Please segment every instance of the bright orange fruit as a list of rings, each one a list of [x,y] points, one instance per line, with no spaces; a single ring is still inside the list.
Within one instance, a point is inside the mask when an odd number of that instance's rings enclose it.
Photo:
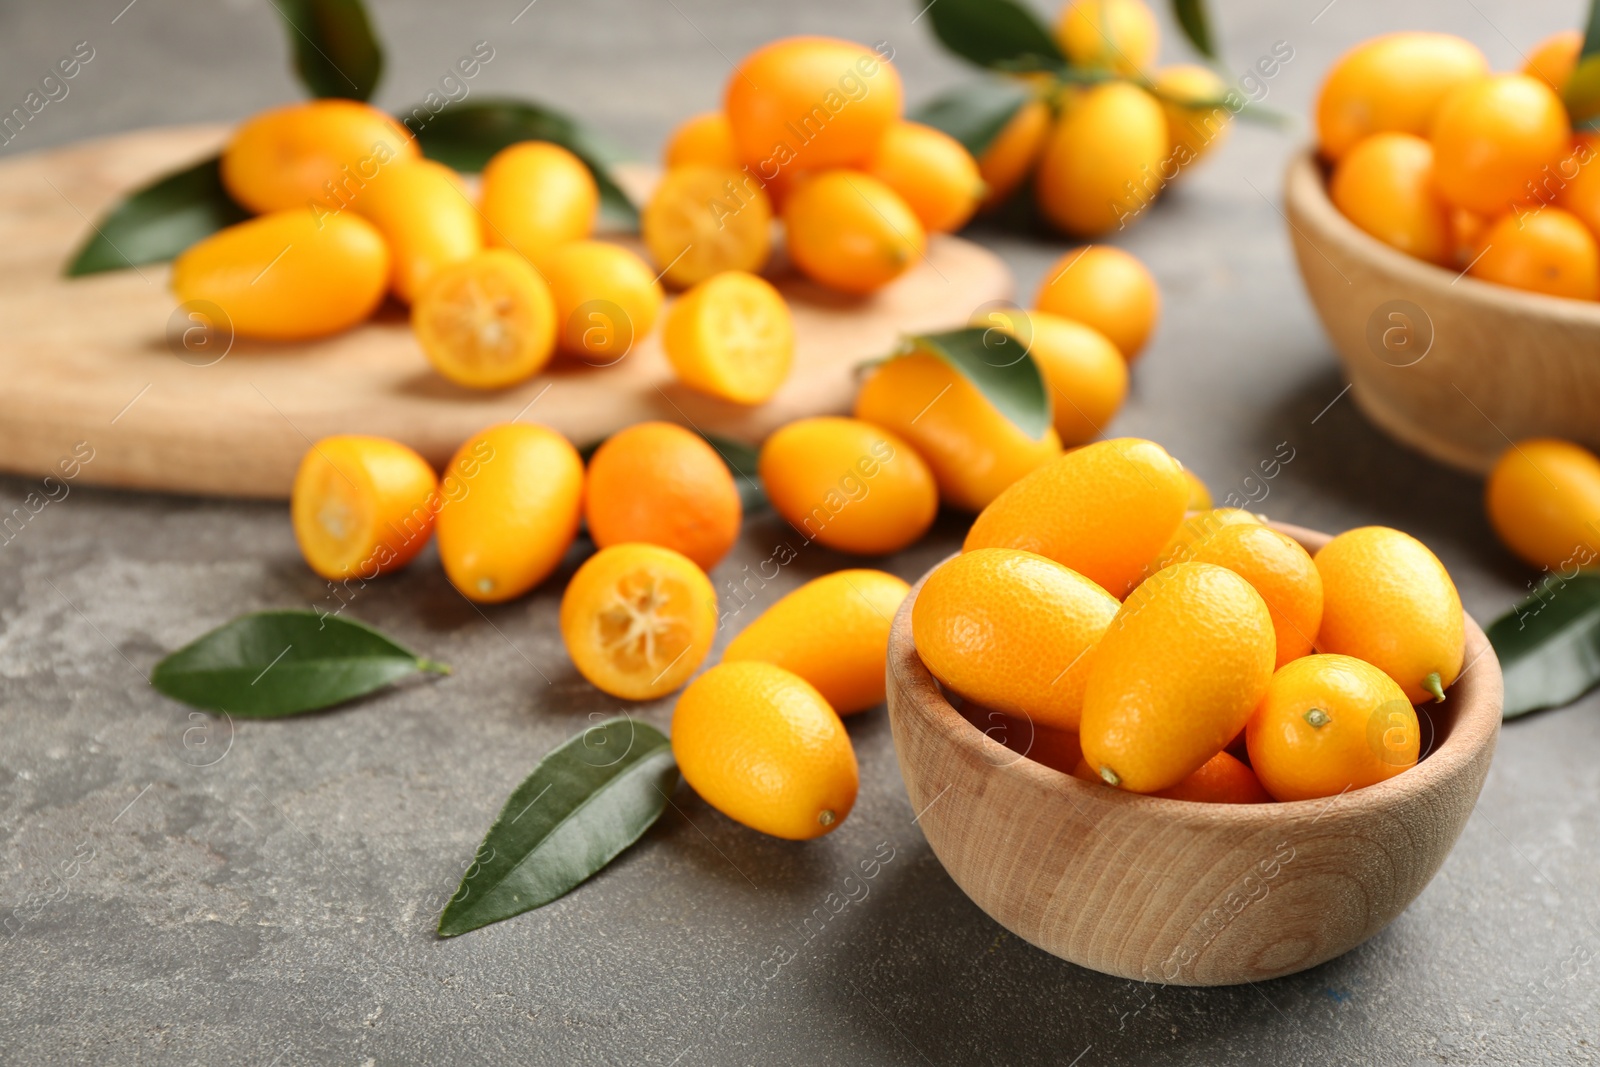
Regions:
[[[588,465],[584,510],[591,536],[600,548],[627,542],[644,542],[674,549],[708,572],[731,548],[738,538],[743,509],[733,476],[714,448],[701,436],[673,423],[644,421],[612,434],[594,453]]]
[[[760,660],[788,669],[814,686],[840,715],[853,714],[882,704],[885,699],[887,647],[892,621],[910,586],[896,576],[877,570],[848,569],[826,574],[785,595],[735,636],[724,651],[723,661]]]
[[[367,579],[404,567],[426,545],[433,532],[436,510],[440,503],[437,477],[424,459],[409,447],[385,438],[356,435],[339,435],[320,439],[303,457],[294,481],[291,496],[291,516],[296,539],[307,563],[317,574],[330,580]]]
[[[1082,574],[1115,596],[1125,596],[1182,522],[1191,490],[1179,464],[1160,445],[1140,439],[1123,438],[1091,444],[1067,453],[1016,482],[978,515],[964,542],[965,551],[993,547],[1016,548],[1041,554]]]
[[[1388,779],[1417,764],[1420,746],[1419,722],[1411,702],[1390,677],[1369,663],[1345,655],[1312,655],[1279,668],[1248,725],[1246,735],[1251,764],[1262,785],[1279,802],[1334,796]]]
[[[1086,760],[1106,782],[1134,792],[1153,793],[1176,785],[1214,757],[1237,735],[1266,691],[1273,672],[1274,638],[1269,610],[1258,593],[1235,572],[1207,563],[1178,563],[1159,572],[1141,584],[1125,601],[1092,654],[1093,664],[1084,693],[1080,735]]]
[[[928,576],[911,610],[914,643],[924,664],[948,690],[986,707],[1067,730],[1077,730],[1083,710],[1085,688],[1098,657],[1095,647],[1118,611],[1117,601],[1093,582],[1062,565],[1032,553],[1002,548],[972,550],[945,562]]]

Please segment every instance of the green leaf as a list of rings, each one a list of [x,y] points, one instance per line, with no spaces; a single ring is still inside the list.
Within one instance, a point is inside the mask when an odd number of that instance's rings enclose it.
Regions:
[[[667,737],[654,727],[627,716],[601,722],[552,751],[508,798],[439,919],[438,935],[448,938],[523,913],[557,899],[600,870],[644,833],[663,812],[679,776]]]
[[[361,0],[272,0],[289,29],[295,69],[302,83],[313,96],[368,100],[374,92],[383,68],[383,55]]]
[[[1569,578],[1553,574],[1539,585],[1532,596],[1493,623],[1486,631],[1503,670],[1505,689],[1503,718],[1512,719],[1536,710],[1561,706],[1577,699],[1600,682],[1600,575],[1581,571]]]
[[[995,79],[962,86],[940,95],[912,112],[912,119],[940,130],[957,140],[975,157],[980,156],[1031,97],[1029,90],[1015,81]]]
[[[1055,69],[1066,66],[1067,62],[1049,29],[1028,7],[1016,0],[936,0],[925,8],[922,0],[913,0],[931,23],[936,36],[947,49],[975,64],[992,69],[1019,70]]]
[[[332,615],[301,611],[271,611],[244,615],[208,633],[159,662],[151,673],[150,683],[163,694],[193,706],[247,718],[276,718],[332,706],[381,688],[419,670],[449,674],[449,667],[421,658],[370,627]]]
[[[1172,0],[1172,7],[1174,16],[1184,34],[1196,51],[1208,59],[1216,61],[1220,58],[1211,30],[1211,21],[1205,5],[1205,0]]]
[[[479,172],[494,154],[509,145],[528,140],[549,141],[571,150],[590,170],[600,190],[602,215],[613,225],[634,229],[638,227],[638,209],[609,174],[608,165],[618,160],[619,153],[569,116],[534,103],[503,99],[448,106],[435,115],[420,107],[399,117],[416,136],[424,155],[462,171]]]
[[[164,176],[130,194],[101,219],[67,267],[66,276],[79,276],[169,260],[202,238],[248,217],[248,213],[229,197],[221,182],[219,157],[213,157]]]
[[[758,467],[759,449],[746,443],[711,434],[701,433],[702,437],[716,450],[733,475],[738,489],[744,514],[749,515],[766,509],[770,504],[760,480]]]
[[[997,328],[969,327],[940,333],[908,337],[909,349],[933,355],[945,361],[975,385],[997,409],[1031,438],[1040,439],[1051,425],[1051,407],[1042,376],[1025,343]]]
[[[1592,131],[1600,125],[1600,0],[1592,0],[1578,59],[1562,90],[1563,100],[1575,127],[1581,131]]]
[[[1594,55],[1600,54],[1600,0],[1591,0],[1590,8],[1580,51],[1580,58],[1584,58]]]

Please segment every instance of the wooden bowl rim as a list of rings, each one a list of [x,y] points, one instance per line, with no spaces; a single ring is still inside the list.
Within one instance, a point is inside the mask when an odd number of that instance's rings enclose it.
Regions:
[[[1292,227],[1297,217],[1322,237],[1337,243],[1346,253],[1403,282],[1420,288],[1439,300],[1470,301],[1510,314],[1543,317],[1568,325],[1600,331],[1600,303],[1520,290],[1471,277],[1409,255],[1373,237],[1345,217],[1332,202],[1315,146],[1303,148],[1292,156],[1284,178],[1284,197]],[[1317,243],[1301,233],[1315,250]]]
[[[988,737],[951,705],[915,650],[911,629],[912,607],[929,574],[948,560],[941,560],[915,583],[896,614],[890,635],[889,660],[893,683],[906,697],[909,705],[952,744],[987,762],[997,774],[1019,775],[1038,791],[1058,793],[1076,805],[1122,805],[1144,815],[1253,830],[1275,824],[1316,822],[1335,802],[1372,810],[1391,808],[1440,788],[1451,780],[1468,773],[1482,750],[1494,747],[1501,721],[1503,681],[1498,660],[1482,629],[1465,613],[1466,667],[1447,693],[1458,704],[1445,739],[1414,767],[1381,783],[1328,798],[1255,804],[1217,804],[1141,795],[1090,783],[1021,755]],[[1267,525],[1289,536],[1312,553],[1332,539],[1330,535],[1285,523],[1271,522]],[[1015,758],[999,764],[992,757],[1003,753]]]

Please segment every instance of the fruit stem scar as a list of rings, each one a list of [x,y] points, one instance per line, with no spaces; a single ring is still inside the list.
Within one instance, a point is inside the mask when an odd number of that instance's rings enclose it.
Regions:
[[[818,813],[817,818],[818,823],[823,826],[830,826],[836,821],[836,816],[833,810],[829,809],[824,809]]]
[[[1319,728],[1327,724],[1331,719],[1327,712],[1319,708],[1313,707],[1305,712],[1303,717],[1313,728]]]
[[[1101,778],[1108,784],[1112,786],[1119,786],[1121,779],[1111,767],[1102,765],[1098,772]]]
[[[1446,698],[1442,683],[1442,678],[1439,672],[1435,671],[1428,674],[1422,681],[1422,688],[1433,695],[1435,702],[1444,702]]]

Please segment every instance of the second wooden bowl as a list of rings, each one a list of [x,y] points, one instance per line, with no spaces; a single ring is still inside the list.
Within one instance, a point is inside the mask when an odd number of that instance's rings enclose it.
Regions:
[[[1285,179],[1285,206],[1298,265],[1307,290],[1350,378],[1353,398],[1372,421],[1402,443],[1449,465],[1484,473],[1511,441],[1549,435],[1600,448],[1600,303],[1558,298],[1493,284],[1413,258],[1363,232],[1340,213],[1329,198],[1323,171],[1310,150],[1293,158]]]
[[[1503,687],[1499,665],[1480,627],[1467,619],[1466,669],[1430,718],[1434,732],[1430,753],[1418,765],[1383,783],[1324,800],[1252,805],[1215,805],[1141,796],[1082,781],[1016,754],[972,725],[947,700],[914,649],[910,620],[920,581],[899,609],[890,638],[887,703],[900,767],[920,827],[947,872],[976,904],[1012,933],[1066,960],[1110,975],[1169,984],[1208,986],[1263,980],[1306,969],[1352,949],[1387,926],[1436,874],[1474,808],[1498,737]],[[1278,525],[1313,552],[1329,539],[1324,534]]]

